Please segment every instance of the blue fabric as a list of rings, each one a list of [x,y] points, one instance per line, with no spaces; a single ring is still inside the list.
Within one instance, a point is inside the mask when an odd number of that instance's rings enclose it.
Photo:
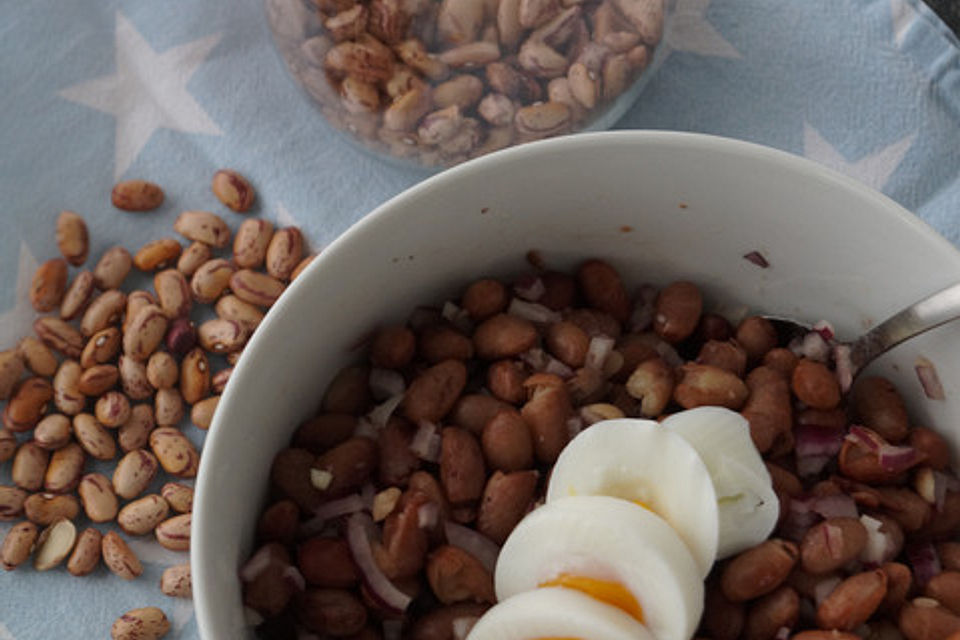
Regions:
[[[7,348],[28,331],[33,315],[25,296],[36,263],[56,255],[54,220],[63,208],[85,215],[92,235],[91,261],[115,243],[134,250],[149,239],[172,234],[171,222],[183,208],[218,210],[235,228],[241,217],[222,208],[208,191],[213,171],[228,165],[251,177],[258,191],[257,215],[302,227],[313,251],[320,249],[376,205],[423,178],[422,172],[389,166],[346,143],[321,117],[292,81],[271,42],[261,0],[194,0],[68,2],[3,0],[0,11],[0,348]],[[678,0],[664,41],[669,53],[638,101],[617,126],[701,131],[759,142],[812,158],[849,174],[892,196],[955,243],[960,242],[960,157],[960,48],[952,32],[918,0]],[[42,574],[27,566],[0,576],[0,640],[104,637],[114,618],[130,608],[152,604],[162,607],[175,625],[170,638],[197,638],[191,604],[163,597],[156,586],[162,569],[187,557],[164,551],[148,537],[133,541],[146,569],[142,578],[126,583],[102,568],[89,578],[73,578],[62,567]],[[109,206],[109,192],[116,178],[145,177],[166,187],[167,201],[159,211],[146,214],[121,213]],[[0,464],[0,484],[10,484],[10,463]],[[203,432],[185,426],[188,435],[200,444]],[[134,276],[127,284],[142,287],[148,280]],[[110,465],[89,466],[109,473]]]

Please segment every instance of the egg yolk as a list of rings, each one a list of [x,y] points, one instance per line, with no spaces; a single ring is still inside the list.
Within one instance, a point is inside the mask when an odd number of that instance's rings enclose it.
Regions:
[[[539,587],[561,587],[579,591],[595,599],[616,607],[620,609],[641,623],[644,622],[643,609],[631,592],[619,583],[587,577],[571,575],[564,573],[550,580],[539,584]]]

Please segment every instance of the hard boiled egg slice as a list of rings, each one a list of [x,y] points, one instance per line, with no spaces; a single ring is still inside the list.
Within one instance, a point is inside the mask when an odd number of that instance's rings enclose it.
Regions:
[[[773,489],[769,473],[751,438],[748,421],[738,413],[721,407],[700,407],[671,415],[662,422],[662,427],[681,436],[693,446],[707,467],[714,485],[718,505],[719,525],[718,558],[722,559],[754,546],[767,539],[776,525],[779,513],[779,501]]]
[[[561,453],[553,469],[546,496],[547,502],[569,496],[602,495],[617,497],[639,504],[657,514],[673,527],[693,556],[702,579],[708,574],[716,556],[718,540],[718,520],[716,496],[709,472],[697,452],[685,439],[650,420],[628,419],[615,419],[596,423],[576,436]]]
[[[580,496],[555,499],[527,515],[513,531],[502,548],[495,568],[495,585],[498,601],[504,601],[518,594],[546,587],[564,587],[582,592],[595,599],[614,606],[644,625],[657,640],[688,640],[695,630],[702,611],[704,593],[701,573],[689,550],[669,524],[650,510],[621,499],[604,496]]]
[[[468,640],[655,640],[649,631],[640,623],[619,609],[575,590],[558,587],[549,587],[518,594],[497,604],[479,619],[467,636]]]

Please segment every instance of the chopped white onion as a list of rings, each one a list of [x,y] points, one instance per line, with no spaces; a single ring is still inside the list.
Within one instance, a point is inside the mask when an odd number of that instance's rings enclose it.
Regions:
[[[449,544],[462,549],[475,557],[489,571],[493,573],[500,550],[499,546],[491,540],[473,529],[447,520],[444,525],[445,536]]]
[[[451,301],[445,302],[441,312],[442,317],[452,324],[456,328],[461,331],[469,334],[473,332],[474,326],[469,314],[463,309]]]
[[[419,528],[424,529],[431,529],[436,526],[439,520],[440,510],[438,505],[433,502],[427,502],[420,506],[417,511],[418,523]]]
[[[823,363],[827,362],[831,354],[831,348],[829,344],[818,331],[809,331],[798,341],[791,343],[791,350],[797,355],[812,360]]]
[[[843,580],[839,577],[836,576],[823,579],[814,586],[814,598],[815,602],[818,607],[822,602]]]
[[[827,342],[833,341],[835,335],[835,331],[831,323],[825,320],[821,320],[813,325],[812,330],[820,335]]]
[[[306,584],[305,579],[297,567],[292,565],[289,565],[283,569],[282,578],[289,584],[299,591],[304,591],[306,588]]]
[[[636,291],[634,305],[629,322],[631,332],[638,333],[647,330],[652,323],[655,311],[655,303],[658,293],[657,288],[650,284],[643,284]]]
[[[378,405],[372,410],[366,416],[370,422],[375,428],[380,429],[384,427],[393,413],[401,403],[405,394],[401,392]]]
[[[422,419],[418,424],[418,429],[413,438],[409,447],[410,451],[416,455],[421,459],[430,462],[435,462],[439,461],[442,442],[437,426],[431,422]]]
[[[250,582],[254,580],[265,570],[269,567],[272,559],[272,547],[269,545],[264,545],[242,566],[239,572],[240,579],[244,582]]]
[[[379,433],[376,427],[366,417],[362,417],[357,420],[357,423],[353,433],[353,437],[366,437],[375,440],[379,437]]]
[[[927,398],[935,400],[945,400],[945,394],[944,389],[938,375],[935,365],[928,359],[921,356],[916,359],[915,364],[915,371],[920,383]]]
[[[614,339],[604,335],[600,335],[594,337],[590,340],[584,366],[598,370],[603,370],[604,363],[611,352],[615,344]]]
[[[364,510],[366,505],[362,497],[358,494],[352,494],[345,497],[323,503],[314,510],[314,516],[300,525],[297,532],[300,537],[308,537],[320,533],[328,522],[332,519]]]
[[[931,578],[941,573],[942,567],[938,553],[932,543],[927,542],[908,545],[905,551],[908,561],[912,567],[915,581],[918,587],[923,588]]]
[[[377,491],[375,486],[371,481],[367,481],[361,488],[360,495],[362,501],[364,505],[364,509],[368,511],[372,511],[373,505]]]
[[[569,436],[571,440],[581,432],[585,426],[585,419],[580,415],[576,415],[567,419],[566,424],[568,430]]]
[[[883,525],[882,522],[867,515],[862,515],[859,520],[867,530],[867,542],[864,549],[860,555],[860,560],[870,567],[877,567],[891,558],[893,549],[893,541],[888,535],[880,530]]]
[[[259,612],[252,608],[244,606],[243,613],[246,626],[251,627],[257,627],[265,621],[264,617]]]
[[[514,285],[513,288],[514,293],[519,297],[527,301],[536,302],[540,300],[546,292],[546,289],[543,281],[539,276],[528,275],[520,278]]]
[[[561,322],[562,318],[561,314],[541,304],[524,301],[519,298],[513,298],[507,310],[508,313],[528,320],[535,323],[540,323],[544,324]]]
[[[813,498],[810,502],[810,510],[826,519],[842,517],[849,518],[855,518],[859,517],[855,500],[850,496],[846,494],[836,494],[832,495],[820,496]]]
[[[851,349],[848,345],[838,344],[833,347],[833,357],[835,368],[835,374],[842,393],[846,393],[852,385],[854,373],[854,366],[851,357]]]
[[[553,357],[548,355],[546,365],[542,371],[545,373],[549,373],[565,379],[575,376],[574,370],[559,360]]]
[[[333,475],[330,471],[323,469],[311,468],[309,472],[311,485],[319,491],[325,491],[330,485],[333,480]]]
[[[479,619],[477,616],[465,616],[456,618],[452,622],[452,629],[455,640],[465,640],[470,631]]]
[[[379,402],[389,398],[394,397],[399,394],[403,394],[406,388],[406,384],[402,375],[397,370],[378,368],[372,368],[370,372],[369,379],[370,390],[375,400]]]
[[[347,521],[347,540],[353,559],[360,571],[364,582],[370,593],[374,597],[386,608],[398,614],[403,613],[411,602],[411,598],[393,585],[380,569],[373,556],[370,537],[377,535],[376,528],[371,517],[364,513],[354,513]]]
[[[535,372],[540,372],[544,370],[548,364],[550,356],[547,355],[546,352],[539,348],[535,347],[520,354],[519,358]]]

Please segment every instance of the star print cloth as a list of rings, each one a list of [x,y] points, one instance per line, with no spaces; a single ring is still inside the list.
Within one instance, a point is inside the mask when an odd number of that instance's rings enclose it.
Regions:
[[[213,201],[208,183],[214,170],[228,165],[253,178],[258,191],[257,215],[302,228],[313,250],[320,249],[381,202],[425,177],[421,172],[388,165],[355,149],[332,131],[292,81],[273,48],[261,0],[66,3],[38,0],[26,3],[0,2],[0,329],[0,350],[28,332],[33,315],[25,296],[35,264],[56,255],[54,220],[62,208],[81,212],[91,229],[93,259],[115,243],[134,250],[148,240],[171,234],[171,222],[183,208],[218,210],[235,228],[240,218]],[[666,58],[636,104],[616,127],[691,130],[740,138],[780,148],[826,164],[887,193],[957,244],[960,240],[960,157],[960,49],[955,36],[918,0],[678,0],[665,37]],[[191,602],[163,597],[156,586],[163,568],[188,560],[144,537],[131,541],[144,566],[144,576],[128,583],[102,569],[85,579],[70,577],[62,568],[40,574],[28,566],[0,576],[0,640],[104,637],[112,621],[128,608],[159,605],[173,622],[170,638],[198,638]],[[148,177],[167,188],[167,203],[153,214],[121,214],[109,206],[109,191],[116,178]],[[0,465],[0,484],[10,484],[10,464]],[[203,433],[185,425],[187,435],[199,444]],[[87,468],[109,473],[109,465],[97,463]],[[130,285],[147,286],[147,279],[133,277]]]

